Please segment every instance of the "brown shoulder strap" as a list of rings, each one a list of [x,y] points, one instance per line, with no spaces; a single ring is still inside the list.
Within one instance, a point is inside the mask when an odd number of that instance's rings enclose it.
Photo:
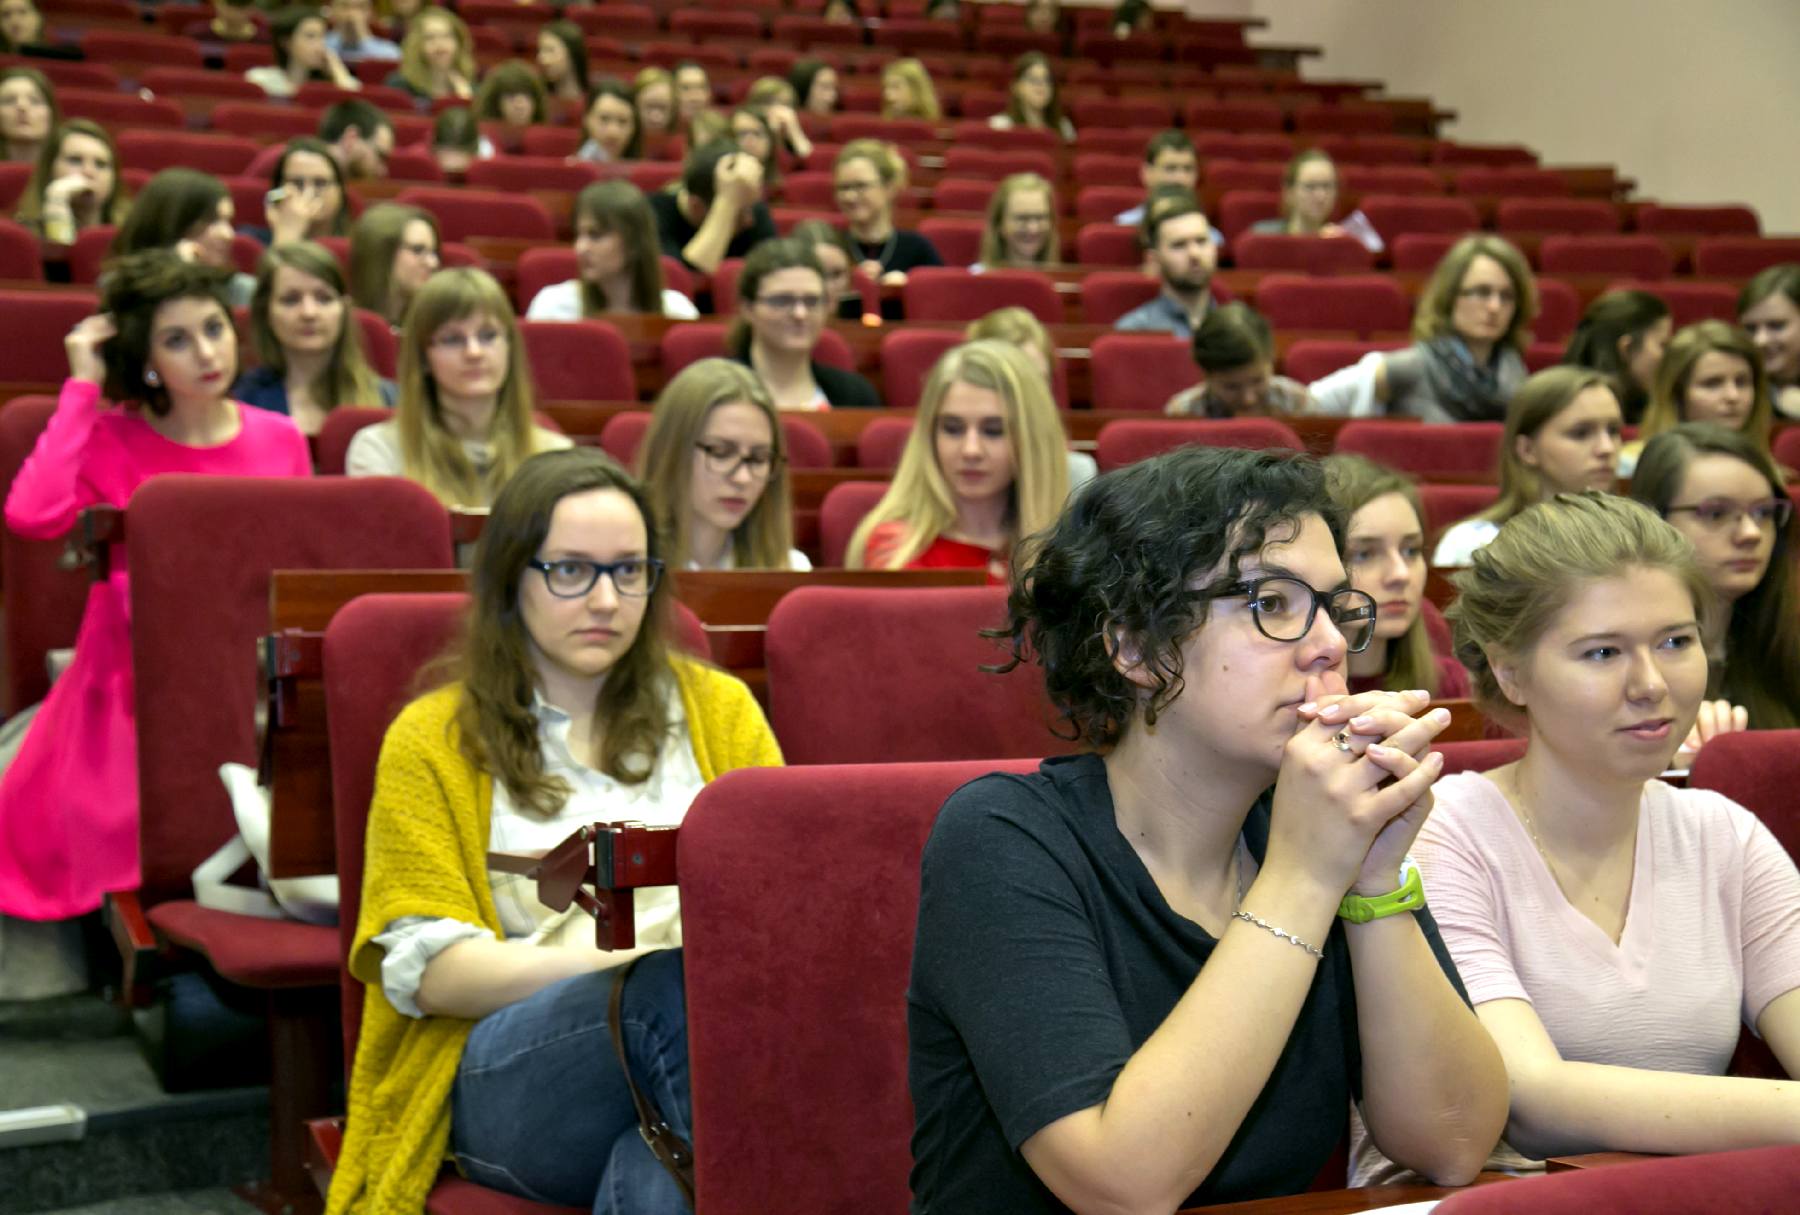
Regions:
[[[640,956],[613,970],[608,1009],[608,1024],[613,1046],[637,1113],[640,1134],[658,1161],[672,1177],[690,1206],[695,1203],[693,1147],[671,1127],[653,1101],[639,1089],[632,1074],[621,1028],[622,1001],[626,983]]]

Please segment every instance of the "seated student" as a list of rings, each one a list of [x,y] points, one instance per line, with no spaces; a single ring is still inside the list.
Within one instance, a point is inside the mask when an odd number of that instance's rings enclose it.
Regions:
[[[977,341],[949,350],[933,368],[924,384],[915,422],[889,490],[855,530],[846,550],[846,565],[852,569],[970,568],[987,570],[991,583],[1004,584],[1016,545],[1052,522],[1068,496],[1066,439],[1047,385],[1017,345],[999,341]]]
[[[671,75],[676,105],[675,122],[678,131],[686,131],[696,116],[712,106],[712,88],[706,69],[695,61],[683,61],[676,66]]]
[[[178,31],[179,35],[200,41],[227,44],[241,44],[262,40],[269,19],[267,13],[259,10],[250,0],[211,0],[212,17],[185,23]]]
[[[745,105],[731,112],[727,119],[725,136],[741,151],[757,159],[762,166],[764,186],[772,189],[779,186],[781,175],[780,157],[781,147],[770,121],[761,108]]]
[[[1330,156],[1321,149],[1309,149],[1291,159],[1284,173],[1281,217],[1256,221],[1249,228],[1250,233],[1315,236],[1328,238],[1346,236],[1357,240],[1377,254],[1385,248],[1383,240],[1360,211],[1354,212],[1340,224],[1330,219],[1337,206],[1339,187],[1337,170]]]
[[[353,180],[374,180],[388,177],[388,161],[395,150],[396,142],[392,120],[381,110],[369,102],[361,99],[348,99],[334,104],[325,110],[320,122],[318,137],[329,149],[346,177]]]
[[[53,138],[45,142],[19,202],[14,218],[50,244],[70,245],[81,230],[103,224],[120,225],[127,211],[128,201],[120,178],[113,139],[103,126],[85,119],[68,119],[59,126]]]
[[[402,323],[412,299],[441,265],[439,236],[435,217],[423,209],[404,204],[378,203],[365,210],[353,229],[350,246],[350,290],[355,304],[380,315],[396,328]]]
[[[921,60],[908,57],[891,62],[883,69],[881,79],[882,103],[880,114],[885,119],[920,119],[931,122],[941,121],[942,111],[930,74]]]
[[[1635,426],[1641,418],[1673,328],[1669,308],[1659,297],[1647,291],[1621,290],[1603,293],[1588,306],[1570,340],[1561,361],[1566,365],[1587,367],[1607,374],[1620,401],[1626,422]]]
[[[790,230],[789,238],[810,243],[823,272],[828,314],[844,320],[860,320],[864,312],[864,301],[853,283],[852,270],[857,254],[849,237],[841,230],[822,220],[803,220]]]
[[[441,172],[451,181],[460,181],[474,161],[493,155],[492,145],[481,134],[473,112],[465,107],[454,107],[440,112],[434,119],[429,149]]]
[[[1470,690],[1467,673],[1452,655],[1435,653],[1422,613],[1427,575],[1424,513],[1416,483],[1404,475],[1355,454],[1334,454],[1323,459],[1328,492],[1345,519],[1340,551],[1352,588],[1365,593],[1375,602],[1376,622],[1372,640],[1363,651],[1349,655],[1344,672],[1351,692],[1422,689],[1438,700],[1468,697]]]
[[[759,244],[745,260],[738,279],[740,307],[725,338],[726,354],[756,371],[778,410],[815,411],[839,407],[876,407],[882,403],[873,385],[861,375],[815,361],[813,354],[828,315],[823,272],[810,243],[800,239],[778,238]]]
[[[271,19],[270,26],[275,64],[249,68],[244,74],[246,80],[259,86],[272,98],[290,98],[297,94],[302,85],[311,81],[324,81],[342,90],[359,91],[362,83],[327,46],[325,20],[318,10],[310,7],[292,6],[277,11]]]
[[[549,97],[567,106],[571,112],[581,109],[588,98],[589,69],[584,35],[580,27],[567,19],[547,23],[540,27],[537,40],[536,67],[539,78]],[[629,92],[625,96],[629,104]]]
[[[1639,428],[1640,438],[1626,446],[1620,457],[1619,475],[1630,476],[1645,442],[1681,422],[1710,422],[1745,433],[1765,453],[1770,449],[1773,415],[1768,379],[1758,349],[1745,332],[1723,321],[1706,320],[1686,326],[1674,334],[1665,348]]]
[[[1442,258],[1419,296],[1412,326],[1413,345],[1402,351],[1373,353],[1309,386],[1321,412],[1336,414],[1413,416],[1429,422],[1501,419],[1509,399],[1528,374],[1522,353],[1538,309],[1534,278],[1524,257],[1509,242],[1488,233],[1463,237]]]
[[[985,775],[951,795],[926,842],[908,1008],[915,1200],[923,1210],[1166,1210],[1302,1192],[1338,1147],[1352,1098],[1360,1101],[1381,1147],[1443,1185],[1473,1179],[1506,1120],[1507,1078],[1498,1053],[1468,1008],[1407,855],[1443,762],[1427,748],[1449,716],[1402,692],[1344,696],[1343,661],[1371,641],[1375,616],[1368,596],[1348,587],[1335,538],[1339,520],[1316,461],[1284,453],[1189,447],[1111,473],[1090,484],[1033,544],[1014,578],[1006,634],[1015,660],[1039,662],[1053,704],[1086,753],[1047,761],[1031,775]]]
[[[1058,0],[1027,0],[1023,17],[1025,28],[1031,33],[1052,34],[1059,32],[1060,22],[1060,6]]]
[[[468,100],[473,98],[476,69],[472,37],[460,17],[440,6],[422,8],[408,23],[403,42],[400,67],[384,81],[387,86],[401,89],[422,100],[431,101],[452,97]]]
[[[391,40],[377,36],[372,32],[373,0],[330,0],[324,10],[331,27],[326,36],[326,48],[346,64],[365,61],[384,62],[398,62],[402,56],[401,47]]]
[[[788,157],[794,162],[803,161],[812,154],[815,146],[805,132],[798,117],[798,98],[791,83],[782,77],[766,76],[755,80],[745,95],[745,106],[768,124],[773,139],[776,158]]]
[[[1036,268],[1061,262],[1055,193],[1050,183],[1036,173],[1018,173],[1005,177],[990,198],[978,261],[971,269]]]
[[[419,1211],[448,1154],[464,1176],[506,1193],[616,1215],[672,1215],[690,1208],[642,1138],[631,1087],[640,1086],[675,1136],[691,1140],[679,899],[672,887],[637,892],[635,949],[602,953],[585,911],[551,912],[525,880],[486,869],[487,850],[546,850],[599,818],[677,826],[702,788],[727,770],[781,764],[780,749],[748,688],[709,664],[671,653],[672,585],[666,551],[643,487],[599,451],[580,448],[537,455],[524,462],[496,500],[473,561],[471,618],[448,684],[409,704],[386,732],[369,813],[362,908],[348,965],[368,988],[350,1088],[350,1116],[330,1195],[330,1209]],[[615,1053],[608,1004],[629,1027]]]
[[[399,475],[418,481],[451,507],[486,508],[519,465],[536,452],[570,447],[569,438],[536,425],[530,369],[507,294],[486,271],[454,267],[433,275],[415,296],[400,336],[399,379],[394,418],[360,430],[345,454],[348,475]]]
[[[1687,542],[1645,508],[1625,498],[1589,493],[1538,504],[1511,520],[1459,581],[1461,596],[1448,612],[1483,710],[1519,725],[1530,741],[1522,760],[1485,773],[1463,773],[1441,781],[1414,852],[1470,1001],[1505,1061],[1513,1096],[1505,1140],[1528,1157],[1611,1150],[1682,1155],[1795,1141],[1800,1093],[1792,1084],[1724,1076],[1744,1025],[1756,1029],[1791,1075],[1800,1075],[1800,880],[1781,845],[1751,812],[1712,791],[1674,788],[1657,780],[1696,714],[1709,676],[1702,635],[1713,604]]]
[[[25,47],[41,44],[44,36],[44,19],[33,0],[0,0],[0,53],[17,54]]]
[[[666,562],[673,568],[698,570],[771,569],[811,570],[810,562],[793,544],[784,434],[776,409],[760,379],[750,368],[729,359],[702,359],[682,369],[659,393],[637,460],[637,470],[644,483],[653,518],[664,541]]]
[[[1274,348],[1273,333],[1265,318],[1243,303],[1235,301],[1209,309],[1192,336],[1192,356],[1204,375],[1200,384],[1172,395],[1164,406],[1165,415],[1219,418],[1286,413],[1295,414],[1310,411],[1313,403],[1305,386],[1290,378],[1273,374]]]
[[[1075,127],[1062,110],[1055,81],[1048,58],[1040,52],[1027,52],[1015,58],[1006,110],[989,118],[989,127],[999,130],[1022,128],[1051,130],[1067,142],[1076,137]]]
[[[1756,274],[1742,290],[1737,301],[1738,321],[1760,352],[1769,381],[1773,408],[1783,419],[1800,419],[1800,263],[1770,267]]]
[[[529,126],[546,123],[548,116],[548,99],[544,88],[530,64],[515,59],[493,66],[484,77],[477,91],[472,108],[479,122],[498,123],[502,132],[494,137],[501,148],[510,152],[518,152],[524,131]]]
[[[1694,751],[1715,734],[1743,728],[1800,728],[1800,591],[1795,585],[1793,510],[1779,470],[1768,453],[1741,432],[1706,423],[1684,423],[1658,434],[1646,444],[1631,482],[1631,496],[1662,516],[1693,545],[1700,570],[1719,603],[1704,636],[1710,664],[1707,695],[1720,699],[1703,706],[1695,733],[1683,746]]]
[[[1017,305],[996,309],[969,323],[962,334],[966,342],[995,340],[1011,344],[1020,350],[1051,392],[1054,404],[1057,354],[1049,333],[1029,310]],[[1091,454],[1070,449],[1066,453],[1071,492],[1098,475],[1097,460]]]
[[[38,69],[26,67],[0,68],[0,160],[16,162],[36,163],[43,147],[60,124],[61,117],[54,90],[48,79]]]
[[[1198,191],[1199,169],[1197,153],[1191,140],[1185,132],[1172,128],[1160,132],[1151,138],[1146,145],[1140,176],[1148,201],[1148,197],[1164,187],[1179,187],[1192,193]],[[1145,205],[1141,204],[1115,215],[1113,223],[1125,226],[1140,226],[1144,220]]]
[[[822,13],[823,20],[832,24],[861,24],[862,19],[855,0],[826,0]]]
[[[626,179],[589,184],[578,194],[574,205],[575,251],[580,277],[542,288],[528,306],[526,320],[574,320],[614,313],[650,313],[681,320],[698,319],[698,310],[686,296],[665,286],[654,218],[645,195]]]
[[[667,70],[657,67],[645,67],[633,78],[632,91],[640,129],[647,145],[654,139],[660,141],[662,137],[677,134],[673,78]]]
[[[125,219],[116,232],[108,254],[114,258],[150,249],[170,249],[183,259],[204,265],[228,274],[226,289],[231,308],[247,306],[255,289],[255,277],[237,270],[233,252],[235,207],[229,190],[215,176],[178,166],[157,172],[137,195]]]
[[[856,139],[842,146],[834,166],[834,189],[838,207],[850,236],[857,246],[861,268],[871,277],[890,285],[904,284],[908,272],[918,266],[942,266],[942,257],[930,240],[916,232],[895,229],[893,210],[907,183],[906,163],[893,144],[873,139]]]
[[[427,0],[377,0],[377,10],[395,39],[403,41],[412,23],[427,6]]]
[[[1153,191],[1139,237],[1159,278],[1161,289],[1157,296],[1117,319],[1115,329],[1131,332],[1166,332],[1189,339],[1217,302],[1210,289],[1219,249],[1211,237],[1211,226],[1195,195],[1176,186]]]
[[[350,218],[343,168],[326,144],[312,136],[290,139],[271,170],[270,189],[265,198],[265,227],[245,226],[241,231],[266,245],[316,239],[321,236],[344,236],[350,232]]]
[[[611,77],[604,77],[596,82],[588,98],[582,121],[585,139],[574,155],[575,159],[604,164],[641,158],[643,140],[638,124],[638,114],[629,91],[621,81]]]
[[[303,241],[276,244],[264,255],[250,311],[250,331],[260,365],[240,375],[232,390],[235,397],[250,405],[288,415],[303,435],[318,435],[329,412],[338,406],[393,406],[394,384],[377,376],[364,357],[359,326],[336,257],[318,244]]]
[[[804,58],[797,61],[790,71],[788,79],[795,91],[798,107],[809,114],[827,116],[838,113],[840,95],[838,74],[835,69],[821,59]]]
[[[312,472],[306,442],[288,419],[242,405],[228,394],[238,365],[237,342],[222,274],[165,249],[124,256],[112,264],[100,289],[99,312],[76,325],[65,338],[70,370],[52,418],[14,479],[5,506],[6,525],[18,535],[45,541],[68,533],[82,509],[100,504],[122,508],[144,480],[165,472],[304,477]],[[117,558],[110,577],[90,590],[71,666],[52,687],[0,782],[0,914],[53,922],[94,912],[105,893],[138,885],[138,797],[127,572]],[[16,944],[8,921],[8,950]]]
[[[766,205],[762,200],[762,165],[753,157],[742,153],[729,141],[717,141],[697,148],[688,156],[678,186],[650,195],[662,252],[705,274],[712,274],[724,259],[744,257],[760,243],[779,235]]]
[[[1499,452],[1499,495],[1493,506],[1444,530],[1430,561],[1434,567],[1459,567],[1469,565],[1473,553],[1491,541],[1505,522],[1533,504],[1561,494],[1587,491],[1610,492],[1616,484],[1623,425],[1622,414],[1608,376],[1585,368],[1557,366],[1530,376],[1514,395],[1508,409]]]

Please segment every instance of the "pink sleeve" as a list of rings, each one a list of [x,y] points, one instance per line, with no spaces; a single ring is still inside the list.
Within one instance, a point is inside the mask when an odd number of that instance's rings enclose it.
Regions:
[[[1484,859],[1483,851],[1469,829],[1474,824],[1455,820],[1461,816],[1444,816],[1441,803],[1417,837],[1412,854],[1424,878],[1427,903],[1461,976],[1472,1006],[1500,998],[1531,1001],[1516,971],[1496,883],[1499,876]]]
[[[1744,862],[1741,913],[1744,984],[1744,1020],[1753,1026],[1770,1002],[1800,986],[1800,874],[1788,853],[1761,821],[1745,810],[1744,817],[1752,824],[1743,849]]]
[[[64,381],[54,413],[15,477],[5,504],[5,524],[17,534],[34,539],[51,539],[70,531],[81,509],[97,501],[81,476],[99,413],[100,387],[89,382],[72,378]]]

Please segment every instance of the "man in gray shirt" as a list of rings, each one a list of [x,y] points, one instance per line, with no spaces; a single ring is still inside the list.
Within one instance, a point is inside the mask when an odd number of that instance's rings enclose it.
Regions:
[[[1188,340],[1212,306],[1211,279],[1217,263],[1218,251],[1211,238],[1211,227],[1194,193],[1175,186],[1157,190],[1147,203],[1142,239],[1161,282],[1158,296],[1120,318],[1115,325],[1117,330],[1146,332],[1165,331]]]

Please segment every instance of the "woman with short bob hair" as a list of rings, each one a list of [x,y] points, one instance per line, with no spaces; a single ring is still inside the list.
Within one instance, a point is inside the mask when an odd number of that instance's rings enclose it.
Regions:
[[[889,490],[858,526],[847,546],[846,565],[852,568],[987,568],[991,581],[1002,582],[1020,544],[1053,521],[1068,497],[1069,475],[1065,437],[1048,384],[1019,347],[996,339],[966,343],[947,352],[931,370],[923,387],[915,421]]]
[[[1534,374],[1518,389],[1509,405],[1500,446],[1498,499],[1491,507],[1446,529],[1434,550],[1432,566],[1467,566],[1472,553],[1490,541],[1506,521],[1535,503],[1558,494],[1586,490],[1611,491],[1617,479],[1623,420],[1609,377],[1584,367],[1558,366]]]
[[[1000,635],[1014,665],[1036,663],[1063,728],[1083,749],[1023,775],[985,775],[950,796],[924,847],[916,945],[908,994],[909,1073],[915,1114],[913,1190],[921,1209],[1164,1211],[1304,1191],[1340,1142],[1350,1100],[1359,1099],[1382,1148],[1442,1185],[1473,1179],[1505,1121],[1508,1082],[1497,1052],[1467,1008],[1406,855],[1443,764],[1428,748],[1449,717],[1416,695],[1344,692],[1342,662],[1372,635],[1373,603],[1347,586],[1335,536],[1339,521],[1316,460],[1290,454],[1192,446],[1111,472],[1088,484],[1020,558]]]
[[[5,507],[5,523],[16,535],[44,541],[68,534],[83,509],[100,504],[124,509],[138,485],[162,473],[305,477],[312,472],[307,444],[288,419],[235,402],[229,392],[237,367],[237,340],[222,274],[162,249],[119,258],[101,283],[99,311],[76,325],[64,340],[70,370],[51,418],[11,484]],[[54,922],[94,912],[107,892],[134,887],[138,881],[138,796],[128,577],[123,562],[115,562],[109,577],[90,588],[71,666],[52,686],[0,781],[0,915]],[[7,948],[18,948],[27,929],[9,919]]]
[[[442,7],[430,6],[420,10],[409,19],[402,43],[402,54],[399,67],[385,82],[388,86],[402,89],[421,99],[431,101],[452,97],[468,100],[473,98],[477,70],[472,37],[465,23],[454,13]]]
[[[244,402],[289,416],[304,435],[318,434],[329,412],[340,406],[387,407],[394,402],[394,384],[377,376],[364,357],[360,328],[336,257],[313,241],[276,244],[263,256],[250,309],[250,330],[260,364],[240,377],[232,390]]]
[[[1765,453],[1770,447],[1773,413],[1768,380],[1758,348],[1743,331],[1724,321],[1705,320],[1683,327],[1669,341],[1651,389],[1650,401],[1641,420],[1639,441],[1629,446],[1621,463],[1621,473],[1629,476],[1644,442],[1682,422],[1710,422],[1745,433]]]
[[[455,267],[432,276],[412,300],[400,337],[398,392],[394,418],[360,430],[346,452],[346,472],[351,475],[400,475],[419,482],[450,506],[486,508],[516,469],[534,453],[571,446],[567,437],[536,425],[530,368],[507,293],[486,271]]]
[[[909,57],[890,62],[882,71],[882,99],[881,116],[886,119],[920,119],[932,122],[941,121],[942,110],[929,71],[920,59]]]
[[[642,191],[625,179],[589,184],[577,196],[574,208],[575,239],[574,248],[580,277],[544,287],[532,298],[527,311],[528,320],[573,320],[600,317],[608,313],[643,313],[683,320],[698,319],[698,310],[687,297],[665,286],[654,216]]]
[[[757,375],[740,363],[718,358],[700,360],[682,369],[659,394],[636,462],[673,569],[811,569],[809,560],[792,545],[791,511],[784,433],[777,411]]]
[[[1459,240],[1442,258],[1418,298],[1412,328],[1413,345],[1398,352],[1376,352],[1310,386],[1321,412],[1365,416],[1387,413],[1436,422],[1501,419],[1512,394],[1528,375],[1523,355],[1538,308],[1537,290],[1528,263],[1515,247],[1496,235],[1474,233]]]
[[[679,901],[672,887],[639,893],[633,950],[600,952],[584,910],[550,911],[527,882],[486,868],[488,849],[544,851],[600,818],[676,827],[704,786],[731,769],[781,764],[780,752],[760,708],[742,682],[698,660],[669,652],[673,593],[660,536],[642,486],[600,451],[579,448],[536,455],[522,464],[495,500],[475,553],[468,627],[450,662],[451,681],[406,706],[386,733],[370,803],[362,907],[348,966],[367,987],[342,1154],[333,1177],[328,1210],[421,1210],[448,1154],[463,1175],[509,1194],[615,1215],[673,1215],[691,1206],[646,1146],[628,1077],[635,1079],[676,1138],[691,1139]],[[573,1103],[545,1099],[562,1091],[581,1094]],[[623,1020],[609,1029],[609,1002]]]
[[[1619,290],[1600,295],[1586,308],[1560,362],[1601,371],[1610,378],[1628,424],[1635,424],[1641,419],[1673,328],[1668,306],[1657,296],[1647,291]]]
[[[1345,519],[1341,554],[1353,588],[1367,593],[1376,602],[1377,618],[1373,639],[1365,650],[1348,656],[1345,673],[1351,691],[1423,689],[1435,699],[1465,698],[1469,691],[1467,674],[1451,655],[1436,653],[1425,620],[1425,515],[1417,485],[1407,476],[1361,456],[1341,452],[1323,459],[1328,490]]]
[[[423,209],[406,204],[378,203],[365,210],[352,231],[349,256],[351,294],[358,305],[380,315],[396,328],[401,324],[413,297],[441,266],[440,241],[435,216]]]
[[[1447,613],[1478,704],[1528,737],[1524,758],[1494,770],[1445,778],[1414,850],[1473,1009],[1504,1058],[1512,1092],[1506,1142],[1531,1157],[1609,1150],[1683,1155],[1794,1141],[1793,1085],[1724,1075],[1745,1026],[1756,1029],[1790,1074],[1800,1074],[1800,885],[1792,860],[1753,814],[1713,791],[1675,788],[1657,780],[1696,717],[1709,676],[1703,639],[1714,600],[1686,539],[1642,504],[1618,496],[1587,492],[1538,503],[1512,518],[1456,579],[1460,597]]]
[[[1060,244],[1057,223],[1057,207],[1054,189],[1046,179],[1035,173],[1019,173],[1005,177],[990,198],[979,253],[979,266],[983,268],[1033,268],[1060,262]]]
[[[497,64],[487,72],[476,93],[472,107],[478,120],[500,124],[505,133],[499,141],[515,151],[524,130],[529,126],[548,122],[549,97],[544,85],[530,64],[516,59]]]
[[[247,306],[255,288],[255,277],[237,270],[233,249],[235,235],[233,198],[223,182],[209,174],[180,166],[161,170],[144,185],[114,237],[108,253],[114,258],[152,249],[171,250],[184,259],[227,273],[227,292],[232,307]]]
[[[1708,696],[1724,698],[1727,722],[1734,707],[1742,713],[1741,728],[1800,728],[1800,588],[1796,588],[1794,514],[1782,475],[1771,456],[1744,433],[1705,423],[1683,423],[1652,438],[1645,446],[1631,481],[1631,496],[1657,512],[1693,544],[1702,571],[1721,606],[1706,640],[1711,662]]]
[[[1789,263],[1766,268],[1754,275],[1741,291],[1737,303],[1738,322],[1761,352],[1775,410],[1787,419],[1800,418],[1800,264]]]
[[[778,409],[812,411],[831,408],[879,406],[880,399],[872,384],[859,374],[817,361],[813,355],[826,319],[827,299],[823,270],[809,242],[782,237],[760,242],[745,260],[738,279],[739,310],[726,334],[725,348],[729,357],[752,368],[763,382]]]
[[[64,121],[44,145],[21,198],[14,218],[53,244],[71,244],[82,229],[107,224],[118,226],[123,222],[129,205],[119,169],[115,145],[107,129],[89,120],[77,118]]]

